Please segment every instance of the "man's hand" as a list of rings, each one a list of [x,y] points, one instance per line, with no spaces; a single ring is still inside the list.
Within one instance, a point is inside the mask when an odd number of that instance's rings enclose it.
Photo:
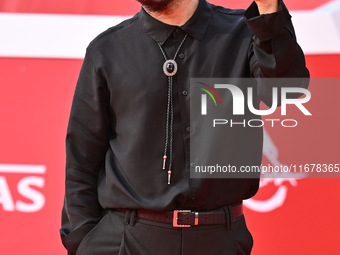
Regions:
[[[257,4],[260,15],[262,14],[266,14],[273,13],[278,11],[278,0],[255,0],[256,4]]]

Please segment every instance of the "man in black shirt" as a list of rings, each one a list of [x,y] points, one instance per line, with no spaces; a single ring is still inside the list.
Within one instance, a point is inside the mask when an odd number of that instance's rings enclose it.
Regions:
[[[132,18],[107,30],[94,39],[88,47],[75,92],[67,134],[66,190],[61,232],[62,240],[69,254],[174,255],[208,254],[212,255],[227,254],[251,254],[252,238],[246,226],[242,210],[242,200],[252,197],[258,189],[258,179],[190,179],[190,169],[194,163],[190,161],[190,136],[196,133],[190,125],[190,78],[201,77],[279,78],[284,77],[310,77],[305,65],[304,55],[297,43],[288,11],[282,1],[272,0],[254,1],[247,10],[232,10],[212,5],[204,0],[138,0],[142,5],[142,10]],[[238,141],[250,148],[259,163],[261,159],[262,135],[257,135],[252,139],[237,137]],[[267,84],[258,84],[258,96],[261,100],[271,94],[271,87]],[[183,225],[193,226],[186,229]]]

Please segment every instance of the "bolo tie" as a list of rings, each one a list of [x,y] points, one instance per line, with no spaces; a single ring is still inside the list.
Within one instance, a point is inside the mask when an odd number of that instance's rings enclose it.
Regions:
[[[166,54],[160,43],[157,43],[162,53],[165,60],[163,67],[163,71],[165,75],[166,75],[168,79],[167,98],[166,120],[165,141],[165,146],[163,160],[163,164],[162,169],[166,171],[167,160],[169,154],[168,167],[167,176],[168,186],[171,182],[172,168],[173,144],[173,120],[174,116],[173,95],[173,77],[177,72],[178,66],[175,60],[179,52],[187,37],[186,33],[179,46],[176,51],[173,59],[168,59]]]

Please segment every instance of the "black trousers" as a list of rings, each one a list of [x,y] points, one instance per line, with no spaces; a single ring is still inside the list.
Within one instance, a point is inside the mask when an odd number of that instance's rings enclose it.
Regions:
[[[219,225],[197,226],[189,228],[175,228],[170,225],[138,219],[133,214],[126,214],[109,211],[82,241],[77,251],[76,255],[245,255],[250,254],[253,244],[253,240],[251,235],[247,228],[245,221],[244,216],[239,217],[237,221],[232,223],[231,226]]]

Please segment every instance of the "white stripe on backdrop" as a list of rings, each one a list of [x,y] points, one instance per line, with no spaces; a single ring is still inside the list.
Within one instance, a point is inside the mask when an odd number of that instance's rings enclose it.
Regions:
[[[30,14],[12,14],[2,13],[0,16],[0,57],[29,57],[79,59],[84,57],[85,49],[90,41],[97,35],[108,28],[117,24],[129,17],[123,16],[81,15]],[[298,40],[301,46],[306,54],[336,54],[340,53],[340,1],[337,0],[311,11],[297,11],[291,12]]]

